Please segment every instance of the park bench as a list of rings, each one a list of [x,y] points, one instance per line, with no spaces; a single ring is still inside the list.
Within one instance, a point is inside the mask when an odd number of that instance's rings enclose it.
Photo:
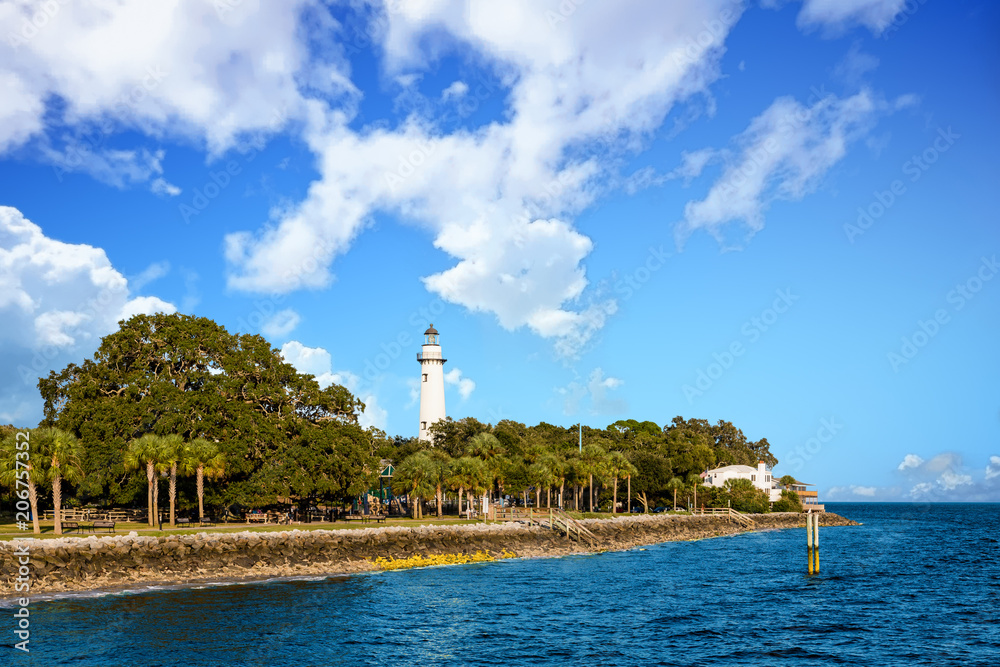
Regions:
[[[93,522],[93,529],[101,528],[106,529],[110,533],[116,532],[114,531],[116,522],[107,520],[98,520]]]
[[[177,518],[175,522],[177,524],[190,524],[191,522],[190,518]]]
[[[366,516],[359,514],[345,514],[341,516],[345,521],[360,520],[364,522],[368,519]]]
[[[207,518],[201,518],[199,522],[200,526],[205,527],[215,526],[216,524],[210,519],[206,517]]]
[[[78,522],[74,521],[63,521],[61,525],[64,532],[67,532],[71,530],[75,530],[80,531],[80,527]]]
[[[371,515],[371,518],[375,520],[376,523],[385,523],[386,519],[386,515],[384,514],[373,514],[375,515]]]

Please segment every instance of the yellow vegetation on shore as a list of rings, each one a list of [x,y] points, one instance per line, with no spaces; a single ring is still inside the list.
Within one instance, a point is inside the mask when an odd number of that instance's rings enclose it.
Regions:
[[[378,557],[372,562],[382,570],[393,570],[440,565],[451,565],[481,562],[492,562],[498,559],[516,558],[516,553],[504,549],[497,558],[487,552],[479,551],[473,554],[445,554],[425,556],[417,555],[401,559]]]

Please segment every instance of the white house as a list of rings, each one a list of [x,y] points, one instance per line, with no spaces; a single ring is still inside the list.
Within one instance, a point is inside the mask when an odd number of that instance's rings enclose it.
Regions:
[[[701,476],[705,485],[719,487],[724,487],[726,481],[730,479],[747,479],[757,488],[768,494],[770,502],[774,502],[780,499],[781,493],[776,482],[772,478],[771,470],[767,468],[764,461],[760,461],[756,469],[746,465],[730,465],[706,471]]]

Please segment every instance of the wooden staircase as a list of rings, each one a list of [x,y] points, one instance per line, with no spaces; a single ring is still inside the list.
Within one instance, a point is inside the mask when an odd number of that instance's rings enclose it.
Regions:
[[[754,531],[757,527],[757,523],[747,515],[728,507],[726,508],[697,508],[691,511],[695,515],[720,516],[727,517],[728,521],[738,523]]]
[[[599,538],[579,521],[573,518],[563,511],[555,508],[494,508],[491,512],[491,519],[499,521],[517,521],[531,525],[537,525],[561,532],[569,539],[574,539],[579,543],[585,543],[592,547],[599,543]]]

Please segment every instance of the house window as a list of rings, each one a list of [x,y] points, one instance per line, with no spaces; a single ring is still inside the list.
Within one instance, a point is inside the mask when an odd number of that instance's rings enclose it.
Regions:
[[[422,374],[422,380],[423,382],[427,382],[428,378],[428,375],[425,373],[426,374]]]
[[[754,482],[756,481],[756,475],[751,475],[751,481]]]

